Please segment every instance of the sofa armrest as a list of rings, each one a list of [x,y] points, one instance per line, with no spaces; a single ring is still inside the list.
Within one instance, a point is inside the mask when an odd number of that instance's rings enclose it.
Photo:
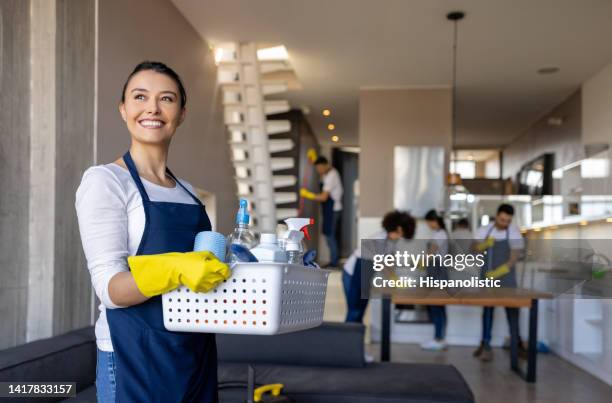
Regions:
[[[77,392],[93,384],[95,380],[96,356],[96,347],[94,331],[92,327],[88,327],[61,335],[28,343],[15,347],[0,351],[0,381],[42,381],[57,382],[68,381],[77,383]]]
[[[272,336],[233,335],[223,334],[217,335],[218,360],[223,362],[246,363],[261,363],[310,366],[361,367],[365,366],[364,357],[364,336],[365,328],[362,324],[324,322],[321,326],[303,331]]]

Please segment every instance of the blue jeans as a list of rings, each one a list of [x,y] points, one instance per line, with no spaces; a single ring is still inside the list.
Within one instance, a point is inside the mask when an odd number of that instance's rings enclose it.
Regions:
[[[483,310],[483,326],[482,343],[486,346],[490,346],[492,334],[494,307],[485,307]],[[519,308],[509,308],[505,308],[511,337],[514,341],[520,344],[519,319]]]
[[[437,340],[442,340],[445,338],[446,320],[447,322],[446,311],[446,306],[431,305],[427,307],[430,319],[433,323],[435,332],[434,337]]]
[[[368,304],[368,298],[362,298],[361,291],[361,259],[358,259],[355,264],[353,275],[350,275],[344,270],[342,276],[343,287],[347,303],[347,315],[345,321],[350,322],[362,323],[364,314]]]
[[[116,381],[116,368],[114,352],[106,352],[98,349],[97,354],[96,381],[97,399],[99,403],[115,403]]]
[[[333,216],[330,234],[325,236],[327,243],[330,255],[330,266],[338,266],[339,255],[338,248],[338,243],[336,237],[336,233],[342,211],[334,211]]]

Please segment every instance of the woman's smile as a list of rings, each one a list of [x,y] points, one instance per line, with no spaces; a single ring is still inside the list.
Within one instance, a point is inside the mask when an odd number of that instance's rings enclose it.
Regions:
[[[162,128],[165,124],[166,123],[162,120],[156,119],[143,119],[139,121],[139,123],[143,128],[148,129],[158,129]]]

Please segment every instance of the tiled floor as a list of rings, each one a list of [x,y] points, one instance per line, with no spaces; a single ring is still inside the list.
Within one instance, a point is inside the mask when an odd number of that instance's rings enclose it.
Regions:
[[[555,355],[551,354],[541,354],[538,359],[538,378],[536,384],[528,384],[510,370],[508,353],[501,349],[495,349],[495,357],[492,362],[482,363],[472,357],[473,347],[451,347],[445,352],[434,353],[423,351],[415,344],[392,344],[392,356],[394,362],[410,362],[441,363],[454,365],[463,375],[470,386],[478,403],[612,403],[612,387]],[[379,357],[379,345],[368,345],[367,348],[375,358]]]
[[[552,354],[540,354],[538,361],[538,380],[536,384],[528,384],[510,370],[508,353],[500,349],[495,350],[495,359],[489,363],[482,363],[472,357],[472,347],[452,347],[446,352],[434,353],[423,351],[415,344],[392,344],[392,356],[394,362],[409,362],[442,363],[454,365],[463,375],[473,391],[478,403],[612,403],[612,387],[564,360]],[[341,282],[341,274],[338,270],[330,275],[326,304],[325,321],[343,321],[346,310]],[[366,345],[367,350],[377,359],[379,355],[379,344]]]

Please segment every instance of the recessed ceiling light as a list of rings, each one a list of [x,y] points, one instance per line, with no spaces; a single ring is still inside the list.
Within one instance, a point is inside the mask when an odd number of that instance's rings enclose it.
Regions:
[[[331,123],[327,125],[328,130],[333,131],[335,129],[335,125],[332,123]]]
[[[467,158],[467,160],[472,161],[474,159],[473,155],[468,155]]]
[[[322,111],[322,115],[327,117],[331,115],[331,111],[329,109],[325,109]]]
[[[337,143],[340,139],[339,136],[335,135],[331,137],[332,142],[333,142]]]
[[[544,67],[540,68],[537,70],[538,74],[546,75],[549,74],[554,74],[559,72],[560,71],[559,67],[550,66],[548,67]]]

